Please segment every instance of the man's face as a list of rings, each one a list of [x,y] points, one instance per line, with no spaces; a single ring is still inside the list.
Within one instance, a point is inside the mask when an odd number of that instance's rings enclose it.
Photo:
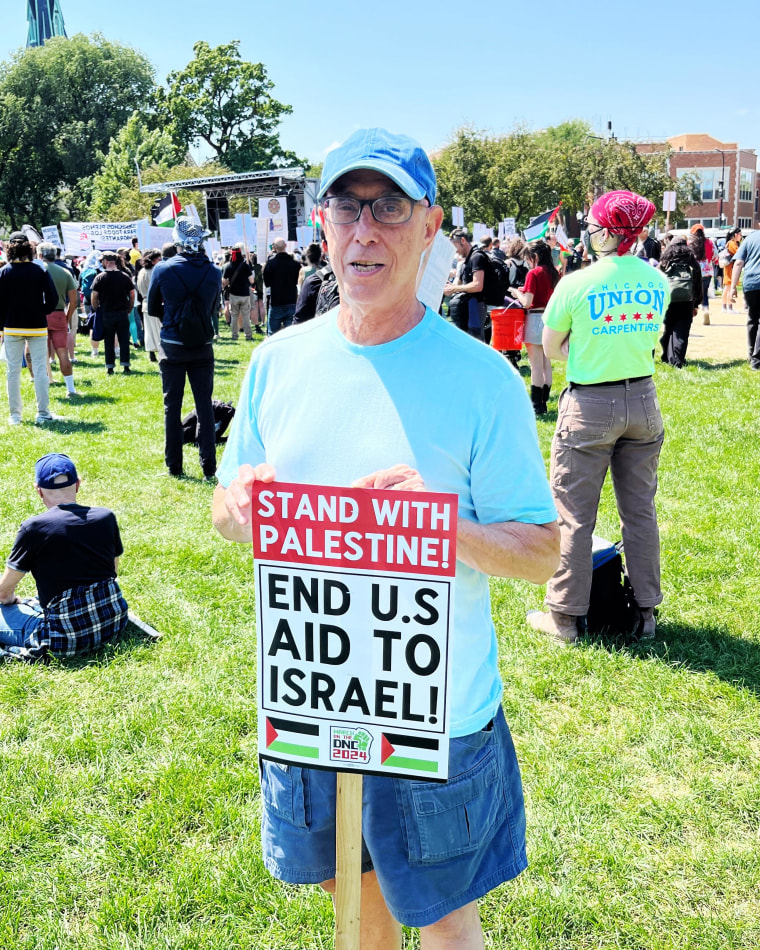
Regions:
[[[341,298],[364,306],[382,305],[391,308],[414,298],[421,254],[432,242],[442,220],[442,210],[437,207],[429,208],[424,201],[415,203],[410,220],[402,224],[385,224],[376,222],[368,205],[362,208],[359,220],[351,224],[334,224],[326,220],[325,229],[330,250],[330,261],[340,286]],[[404,193],[389,178],[372,170],[356,170],[343,176],[329,189],[328,196],[340,194],[367,200]]]

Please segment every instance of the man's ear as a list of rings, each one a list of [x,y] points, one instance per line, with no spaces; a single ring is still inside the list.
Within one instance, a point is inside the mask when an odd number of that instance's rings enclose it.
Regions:
[[[440,230],[443,219],[443,207],[435,205],[428,209],[426,221],[425,244],[426,249],[431,244],[436,234]]]

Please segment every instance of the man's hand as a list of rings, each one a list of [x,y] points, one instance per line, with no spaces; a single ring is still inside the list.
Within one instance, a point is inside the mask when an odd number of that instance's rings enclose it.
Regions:
[[[240,466],[238,476],[232,481],[227,489],[220,485],[216,486],[212,506],[212,520],[215,527],[225,539],[246,543],[252,543],[252,497],[253,487],[256,482],[271,483],[277,479],[275,469],[267,463],[262,463],[254,467],[247,465]]]
[[[380,470],[355,480],[350,487],[359,488],[390,489],[416,491],[425,491],[424,482],[419,472],[404,464],[398,464],[386,469]]]
[[[19,572],[7,566],[0,580],[0,605],[4,606],[8,606],[21,603],[21,599],[15,594],[15,589],[18,585],[24,576],[24,572]]]

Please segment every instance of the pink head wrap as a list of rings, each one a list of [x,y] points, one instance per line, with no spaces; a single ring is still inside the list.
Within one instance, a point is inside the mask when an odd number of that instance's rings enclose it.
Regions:
[[[630,191],[621,191],[606,192],[594,202],[589,212],[601,226],[613,234],[622,235],[623,239],[617,249],[617,255],[622,255],[634,245],[642,229],[652,218],[656,211],[655,205],[647,199]]]

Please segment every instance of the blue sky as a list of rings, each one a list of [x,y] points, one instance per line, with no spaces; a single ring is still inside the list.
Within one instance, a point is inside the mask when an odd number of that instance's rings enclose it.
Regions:
[[[721,140],[760,150],[760,60],[757,50],[760,4],[743,3],[730,16],[715,3],[641,0],[630,4],[595,0],[517,4],[512,0],[474,3],[443,0],[385,0],[381,3],[344,0],[215,3],[210,0],[133,4],[94,0],[60,0],[68,33],[97,31],[143,52],[154,65],[158,80],[189,62],[193,43],[201,38],[213,45],[239,38],[244,58],[265,63],[277,99],[294,107],[280,128],[283,146],[312,161],[320,161],[329,147],[361,126],[380,125],[416,136],[427,150],[444,144],[458,126],[468,123],[491,133],[503,133],[519,123],[534,129],[581,117],[601,131],[610,120],[618,137],[661,138],[686,132],[706,132]],[[26,42],[26,0],[3,0],[1,59]],[[728,78],[729,55],[736,68],[734,78]]]

